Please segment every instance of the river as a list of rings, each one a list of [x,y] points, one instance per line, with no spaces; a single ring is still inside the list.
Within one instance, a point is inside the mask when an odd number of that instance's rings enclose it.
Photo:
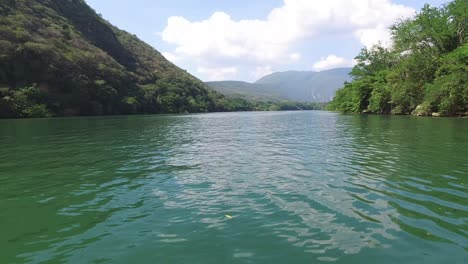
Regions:
[[[337,263],[466,263],[468,256],[468,119],[450,118],[419,118],[407,116],[375,116],[345,115],[316,111],[295,112],[221,113],[189,115],[94,117],[13,120],[0,120],[0,263]]]

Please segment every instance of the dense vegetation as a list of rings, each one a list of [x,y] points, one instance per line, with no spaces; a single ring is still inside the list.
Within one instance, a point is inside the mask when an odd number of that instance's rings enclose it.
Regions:
[[[308,110],[324,110],[326,106],[326,103],[305,102],[289,101],[270,101],[252,100],[241,97],[226,97],[219,100],[225,111],[285,111]]]
[[[82,0],[1,0],[0,5],[0,117],[38,117],[80,115],[101,115],[147,113],[169,113],[256,110],[285,109],[290,108],[299,109],[311,107],[299,105],[294,107],[283,104],[253,103],[239,98],[229,98],[209,88],[202,82],[168,61],[158,52],[135,36],[118,29],[102,18]]]
[[[82,0],[63,1],[59,0],[5,0],[0,3],[0,117],[29,117],[59,115],[92,115],[115,114],[192,112],[201,112],[225,109],[216,102],[224,96],[210,90],[200,81],[166,60],[161,54],[134,36],[114,27],[100,17]]]
[[[440,8],[436,8],[426,5],[415,17],[401,21],[392,26],[391,30],[394,44],[390,50],[377,45],[369,49],[364,48],[356,58],[358,62],[351,72],[354,81],[345,84],[344,88],[338,91],[334,99],[329,105],[328,109],[349,113],[404,114],[444,116],[452,116],[465,114],[468,110],[468,45],[467,41],[468,25],[468,0],[455,0]]]
[[[237,97],[244,98],[249,100],[258,101],[280,101],[288,99],[272,91],[271,87],[267,85],[252,83],[240,81],[213,81],[211,82],[206,82],[207,85],[213,89],[227,96],[232,97]]]

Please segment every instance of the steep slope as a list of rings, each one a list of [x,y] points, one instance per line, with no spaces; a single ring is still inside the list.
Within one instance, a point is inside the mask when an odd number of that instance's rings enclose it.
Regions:
[[[254,83],[231,81],[207,82],[208,85],[217,91],[229,96],[238,96],[259,101],[270,101],[289,100],[303,102],[329,102],[334,96],[336,91],[343,86],[345,82],[352,79],[348,76],[352,68],[339,68],[320,72],[298,71],[277,72],[266,76]]]
[[[1,0],[0,5],[0,117],[34,116],[34,111],[59,115],[83,115],[180,112],[203,112],[217,110],[216,101],[221,96],[210,89],[202,82],[168,61],[157,51],[134,36],[113,26],[102,18],[82,0]]]
[[[343,86],[344,82],[351,80],[349,74],[352,68],[339,68],[330,70],[318,72],[313,72],[303,71],[305,72],[295,71],[279,72],[263,77],[254,84],[266,85],[271,87],[271,91],[292,100],[316,102],[327,102],[331,100],[337,90]]]

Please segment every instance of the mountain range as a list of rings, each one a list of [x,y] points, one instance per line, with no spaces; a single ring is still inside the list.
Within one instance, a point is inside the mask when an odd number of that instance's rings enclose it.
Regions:
[[[290,71],[273,73],[262,78],[253,83],[234,81],[227,81],[207,82],[208,86],[228,96],[237,96],[250,99],[267,101],[270,100],[288,100],[304,102],[328,102],[333,98],[337,90],[343,87],[344,83],[352,80],[349,74],[352,68],[337,68],[320,72],[306,71]]]

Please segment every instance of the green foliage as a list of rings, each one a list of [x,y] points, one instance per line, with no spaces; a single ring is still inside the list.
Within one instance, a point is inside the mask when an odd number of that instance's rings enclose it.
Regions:
[[[231,112],[236,111],[287,111],[310,110],[321,110],[325,109],[325,103],[307,103],[287,101],[250,101],[240,97],[225,97],[218,100],[219,104],[222,108],[217,111],[227,111]]]
[[[33,118],[42,117],[51,117],[52,115],[47,107],[44,103],[45,94],[41,91],[35,86],[23,88],[16,90],[2,89],[0,93],[0,117],[6,118],[21,117],[29,117]]]
[[[465,44],[454,51],[448,54],[441,59],[441,66],[438,70],[434,82],[427,85],[426,88],[426,96],[425,100],[432,110],[439,112],[443,115],[456,115],[465,112],[468,108],[468,44]]]
[[[393,49],[388,49],[378,46],[368,49],[364,48],[356,58],[358,63],[353,69],[352,73],[354,80],[339,91],[333,101],[329,105],[329,109],[344,112],[370,112],[382,114],[404,114],[429,115],[435,112],[447,116],[461,115],[468,111],[468,47],[466,35],[468,30],[468,2],[463,0],[455,0],[440,8],[434,8],[426,5],[416,17],[401,21],[391,27],[394,45]]]
[[[361,50],[361,51],[356,58],[357,64],[352,68],[351,75],[356,79],[364,78],[368,77],[372,77],[376,75],[381,71],[385,70],[390,67],[394,66],[397,62],[396,55],[382,47],[377,45],[369,49],[365,48]]]
[[[343,113],[354,113],[359,112],[359,105],[358,101],[360,97],[356,94],[355,89],[352,83],[347,83],[343,89],[337,91],[336,95],[333,100],[327,107],[328,110],[337,110]]]
[[[30,118],[34,118],[51,117],[52,115],[47,108],[47,106],[43,104],[37,105],[38,104],[28,107],[22,111],[25,116]]]
[[[23,0],[15,0],[14,5],[0,0],[0,87],[8,87],[7,92],[3,91],[0,102],[0,117],[11,117],[47,116],[49,112],[55,115],[100,115],[150,113],[169,113],[223,111],[230,107],[222,105],[223,96],[211,90],[202,82],[166,60],[160,53],[134,36],[111,25],[100,17],[83,0],[45,0],[41,1]],[[32,87],[36,82],[40,88],[42,100],[30,99],[23,87]]]
[[[369,99],[369,103],[368,110],[369,110],[374,113],[383,114],[388,114],[390,113],[392,109],[391,92],[391,88],[386,84],[379,83],[381,84],[376,83],[373,88]]]
[[[234,97],[239,97],[248,99],[256,101],[277,101],[286,100],[280,94],[274,91],[274,87],[269,86],[264,84],[251,83],[239,81],[218,81],[214,82],[207,82],[207,85],[213,89],[227,96]]]

